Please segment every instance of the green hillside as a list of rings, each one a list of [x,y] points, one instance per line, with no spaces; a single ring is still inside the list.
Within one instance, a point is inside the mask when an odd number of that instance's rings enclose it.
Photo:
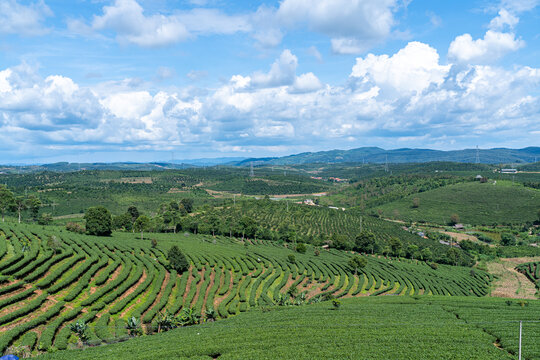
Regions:
[[[240,241],[234,238],[172,234],[151,234],[158,244],[154,248],[148,238],[140,241],[139,234],[114,233],[112,237],[100,238],[74,234],[58,228],[1,223],[0,231],[0,353],[11,345],[30,344],[35,350],[64,349],[77,340],[68,325],[78,320],[89,324],[88,335],[91,345],[126,338],[126,320],[131,317],[139,318],[148,332],[154,331],[160,313],[178,315],[189,309],[204,317],[205,310],[214,309],[217,317],[224,318],[256,308],[277,305],[308,305],[331,297],[338,298],[384,295],[420,295],[483,296],[488,293],[491,276],[480,270],[445,265],[431,266],[424,262],[405,259],[388,259],[366,255],[367,265],[357,272],[349,266],[350,253],[336,250],[321,250],[319,255],[310,245],[305,253],[295,252],[276,242],[262,241]],[[190,269],[180,275],[169,269],[165,253],[175,244],[189,257]]]
[[[400,200],[382,205],[376,208],[381,210],[384,217],[408,221],[422,221],[443,224],[448,223],[452,214],[458,214],[461,223],[476,225],[485,225],[520,224],[537,220],[540,207],[540,191],[507,181],[498,181],[495,185],[491,182],[486,183],[472,182],[457,184],[408,196]],[[418,207],[413,207],[413,201],[416,197],[418,201]]]
[[[358,299],[345,299],[338,310],[334,310],[330,302],[295,308],[274,308],[263,311],[252,311],[227,320],[191,327],[176,329],[164,334],[134,339],[127,342],[100,347],[49,354],[38,358],[55,360],[126,359],[321,359],[485,359],[517,359],[518,341],[518,320],[523,320],[523,359],[540,359],[540,324],[536,321],[540,306],[539,301],[532,301],[522,307],[515,301],[509,301],[509,305],[502,299],[485,299],[426,297],[416,299],[409,297],[371,297]]]

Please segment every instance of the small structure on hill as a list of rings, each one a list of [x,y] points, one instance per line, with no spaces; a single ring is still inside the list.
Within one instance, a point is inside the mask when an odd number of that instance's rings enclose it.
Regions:
[[[458,230],[462,230],[464,229],[464,225],[460,223],[454,225],[454,229]]]
[[[506,174],[513,174],[517,173],[517,169],[510,168],[508,169],[501,169],[501,173]]]

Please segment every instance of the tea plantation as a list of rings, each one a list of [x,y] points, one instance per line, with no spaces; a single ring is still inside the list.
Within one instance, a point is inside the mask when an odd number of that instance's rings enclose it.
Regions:
[[[259,308],[298,306],[307,309],[298,311],[327,311],[328,304],[308,310],[307,303],[317,303],[327,298],[345,298],[384,295],[439,295],[480,297],[488,293],[491,276],[483,271],[444,265],[433,266],[421,261],[365,256],[368,264],[357,272],[348,265],[352,253],[335,250],[321,250],[319,254],[309,245],[305,254],[292,251],[277,242],[248,240],[242,242],[234,238],[175,234],[153,234],[154,244],[148,239],[141,240],[139,234],[119,233],[101,238],[71,233],[59,228],[1,223],[0,228],[0,352],[11,346],[25,345],[36,353],[51,350],[64,350],[78,341],[68,326],[79,320],[89,324],[87,344],[95,345],[127,339],[126,321],[133,317],[141,321],[145,332],[152,333],[156,327],[156,319],[163,313],[176,315],[186,310],[204,316],[213,308],[218,318],[225,318]],[[170,269],[165,253],[175,244],[188,256],[190,265],[188,270],[180,274]],[[227,331],[229,322],[218,320],[215,331]],[[340,321],[329,321],[322,318],[321,323],[341,325]],[[273,332],[271,316],[266,331]],[[384,325],[386,321],[382,317],[376,323]],[[262,336],[261,332],[252,332],[252,336]],[[331,316],[347,312],[329,312]],[[338,341],[333,338],[324,341]]]
[[[108,346],[48,354],[40,357],[44,359],[75,360],[107,358],[114,359],[343,359],[517,359],[519,320],[528,321],[523,323],[523,339],[522,350],[524,359],[540,359],[540,324],[538,320],[540,304],[535,302],[522,306],[515,302],[492,298],[410,297],[366,297],[354,299],[344,299],[340,308],[334,309],[329,301],[302,307],[275,307],[270,309],[250,311],[230,319],[204,324],[200,326],[180,328],[157,336],[147,336]]]

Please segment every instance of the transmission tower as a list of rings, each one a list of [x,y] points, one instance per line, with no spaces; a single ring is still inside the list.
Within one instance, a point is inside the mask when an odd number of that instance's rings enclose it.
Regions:
[[[476,164],[480,163],[479,149],[477,145],[476,150],[476,156],[475,163],[478,163]]]
[[[388,172],[389,171],[388,166],[388,157],[386,154],[385,167],[385,172]]]
[[[254,177],[254,175],[253,162],[250,162],[250,177]]]

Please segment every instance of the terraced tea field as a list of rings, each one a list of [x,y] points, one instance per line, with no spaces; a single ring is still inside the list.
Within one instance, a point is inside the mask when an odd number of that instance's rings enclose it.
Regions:
[[[434,359],[475,360],[517,359],[519,335],[519,320],[523,320],[523,359],[540,359],[540,324],[538,317],[540,302],[530,301],[522,307],[515,299],[508,305],[505,299],[462,297],[397,297],[367,297],[343,300],[340,308],[335,310],[329,302],[300,307],[276,307],[271,309],[253,310],[230,319],[193,327],[179,328],[157,336],[142,337],[122,343],[92,348],[47,354],[39,358],[56,360],[125,359],[285,359],[367,359],[387,360]]]
[[[322,250],[317,257],[313,248],[309,247],[306,254],[295,253],[276,242],[260,241],[247,241],[243,243],[234,238],[173,234],[152,234],[159,246],[153,248],[149,240],[140,240],[139,234],[115,233],[112,237],[100,238],[73,234],[59,228],[9,224],[0,224],[0,351],[4,351],[8,346],[24,344],[37,351],[52,349],[65,349],[76,340],[68,325],[80,319],[89,324],[90,344],[98,344],[126,337],[126,319],[133,316],[141,320],[149,331],[161,311],[176,315],[184,308],[190,308],[200,315],[210,308],[215,309],[219,317],[224,318],[256,308],[277,305],[297,305],[318,301],[327,296],[342,298],[382,295],[423,295],[482,296],[487,294],[491,277],[484,272],[467,268],[440,265],[435,270],[426,263],[409,260],[367,257],[367,266],[357,274],[347,265],[351,254],[335,250]],[[178,245],[189,258],[191,265],[188,271],[181,274],[169,270],[165,253],[173,244]],[[295,258],[293,263],[289,257],[292,253]]]

